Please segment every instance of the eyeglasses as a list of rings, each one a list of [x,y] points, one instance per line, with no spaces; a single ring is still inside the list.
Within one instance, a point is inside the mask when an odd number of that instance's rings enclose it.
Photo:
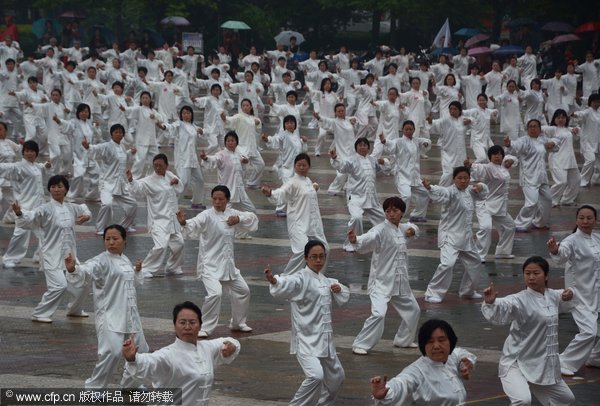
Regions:
[[[185,327],[189,324],[191,327],[195,327],[200,323],[196,320],[178,320],[177,323],[177,325],[181,327]]]
[[[311,255],[307,257],[308,259],[313,261],[317,260],[321,260],[322,261],[326,259],[326,254],[321,254],[323,255]]]

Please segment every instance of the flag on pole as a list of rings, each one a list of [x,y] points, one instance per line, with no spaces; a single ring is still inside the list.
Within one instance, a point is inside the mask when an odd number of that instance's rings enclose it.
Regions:
[[[432,48],[443,48],[451,46],[451,36],[448,17],[447,18],[434,39],[432,44]]]

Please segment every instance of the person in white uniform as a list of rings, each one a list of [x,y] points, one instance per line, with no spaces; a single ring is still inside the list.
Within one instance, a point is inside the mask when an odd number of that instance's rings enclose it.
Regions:
[[[384,148],[385,153],[391,155],[393,162],[393,167],[394,181],[400,197],[409,205],[413,197],[414,208],[410,215],[410,222],[427,222],[426,216],[429,200],[428,193],[421,183],[420,162],[420,155],[427,152],[431,147],[431,139],[420,137],[415,137],[415,124],[410,120],[405,120],[402,126],[402,130],[403,134],[401,138],[389,140],[380,134],[379,139]]]
[[[198,337],[204,338],[213,333],[218,323],[223,293],[224,289],[230,295],[232,316],[229,325],[231,331],[251,332],[252,328],[246,324],[250,298],[250,291],[248,286],[234,262],[234,240],[236,231],[248,232],[258,230],[258,218],[254,213],[235,210],[227,206],[231,195],[228,187],[221,185],[216,185],[211,192],[213,208],[204,211],[188,221],[183,210],[177,211],[177,218],[186,237],[199,237],[199,245],[197,265],[197,275],[202,281],[207,292],[202,309],[204,319],[202,329],[198,331]]]
[[[512,253],[514,241],[515,227],[514,220],[508,212],[508,202],[510,182],[511,177],[508,169],[519,162],[517,158],[510,155],[506,156],[502,147],[495,145],[488,149],[489,163],[472,163],[466,159],[465,166],[470,168],[472,179],[483,182],[488,186],[489,192],[485,201],[477,201],[475,211],[479,227],[476,236],[476,249],[483,263],[491,247],[492,233],[492,227],[498,229],[499,239],[495,252],[495,259],[510,259],[515,257]]]
[[[487,152],[488,148],[494,145],[491,139],[491,119],[497,119],[499,110],[487,108],[488,98],[483,92],[476,97],[477,101],[477,105],[475,108],[464,110],[463,114],[471,120],[470,146],[476,158],[476,163],[487,163],[488,161]]]
[[[27,211],[33,210],[42,205],[45,201],[43,181],[43,170],[48,170],[51,166],[50,161],[44,164],[35,162],[39,152],[39,147],[35,141],[30,140],[24,142],[22,148],[22,153],[23,159],[17,163],[0,163],[0,177],[18,186],[15,191],[15,197],[20,206]],[[17,224],[14,229],[13,234],[2,259],[4,268],[15,268],[26,255],[32,232],[39,234],[38,228],[30,229],[21,227]]]
[[[408,348],[416,348],[414,341],[420,314],[420,309],[411,289],[408,278],[408,263],[407,240],[416,236],[419,230],[416,226],[409,223],[405,224],[399,224],[406,210],[406,203],[400,198],[395,196],[386,199],[383,204],[385,215],[385,221],[375,226],[365,234],[357,236],[352,228],[348,233],[348,239],[357,252],[364,253],[373,250],[368,285],[368,291],[371,302],[371,314],[352,344],[353,353],[359,355],[366,355],[379,341],[383,335],[385,318],[388,306],[390,302],[400,317],[401,322],[393,341],[394,346]]]
[[[548,151],[556,152],[559,148],[559,140],[555,138],[549,138],[541,135],[541,126],[539,120],[533,119],[527,123],[528,135],[513,141],[508,136],[504,138],[504,144],[508,153],[517,157],[520,162],[519,182],[525,198],[524,204],[515,220],[516,231],[527,232],[531,226],[538,228],[549,228],[550,212],[552,203],[545,159]]]
[[[103,235],[107,226],[113,222],[113,205],[118,204],[124,210],[124,216],[119,225],[132,232],[138,205],[136,200],[131,194],[127,180],[126,173],[129,164],[136,152],[134,148],[127,150],[122,143],[125,133],[124,127],[120,124],[114,124],[110,128],[111,141],[91,146],[87,138],[82,141],[83,148],[87,150],[90,158],[96,160],[101,164],[102,170],[100,185],[100,200],[101,204],[96,221],[96,234]]]
[[[41,228],[41,268],[44,272],[46,278],[47,290],[44,294],[41,301],[34,309],[32,315],[32,322],[51,323],[51,318],[57,309],[63,297],[72,296],[72,300],[67,306],[67,315],[73,317],[85,317],[89,316],[82,309],[88,291],[87,287],[77,287],[68,284],[65,275],[64,259],[69,255],[77,258],[75,231],[75,225],[81,225],[91,219],[91,213],[85,204],[78,205],[64,201],[69,188],[68,180],[63,175],[54,175],[48,181],[48,189],[52,198],[49,202],[23,212],[18,202],[13,203],[13,209],[17,217],[16,225],[21,228]]]
[[[581,73],[583,82],[582,85],[583,97],[588,97],[594,93],[597,93],[600,85],[600,78],[598,73],[600,69],[600,59],[594,59],[594,55],[590,50],[586,54],[586,60],[583,64],[578,64],[575,68],[575,72]]]
[[[578,120],[581,127],[580,136],[580,144],[581,154],[583,155],[584,161],[581,171],[581,187],[587,187],[591,184],[600,184],[600,94],[592,94],[588,99],[588,108],[583,110],[574,112],[573,116]]]
[[[600,234],[593,231],[597,218],[597,211],[592,205],[581,205],[576,212],[576,226],[574,232],[563,239],[560,243],[553,237],[547,243],[551,258],[556,264],[565,266],[565,287],[571,288],[576,291],[578,300],[571,312],[573,318],[578,327],[579,331],[560,355],[561,374],[568,376],[574,375],[584,364],[588,366],[600,367],[600,338],[598,326],[598,316],[600,309],[600,278],[598,270],[600,269]]]
[[[323,273],[326,261],[326,246],[319,240],[309,240],[304,247],[304,258],[307,264],[302,270],[292,275],[273,275],[270,268],[265,269],[265,275],[270,284],[269,291],[274,298],[290,300],[292,312],[292,335],[290,345],[290,353],[295,355],[306,376],[290,403],[291,406],[334,405],[338,394],[345,378],[344,370],[336,352],[332,327],[331,308],[334,299],[339,306],[348,302],[350,290],[335,279],[326,277]]]
[[[148,216],[148,231],[151,233],[154,245],[145,258],[142,265],[144,269],[143,277],[150,278],[159,275],[166,257],[167,261],[164,267],[166,275],[178,275],[183,273],[182,269],[184,241],[179,223],[176,215],[178,211],[178,195],[183,192],[183,184],[177,176],[168,170],[168,160],[165,154],[158,154],[153,159],[154,173],[142,179],[134,180],[130,170],[126,172],[132,194],[145,197],[147,202]],[[168,248],[171,254],[167,257]]]
[[[122,226],[114,224],[105,228],[103,238],[106,251],[90,259],[82,264],[77,264],[75,258],[70,254],[64,261],[67,272],[67,280],[75,286],[83,286],[91,280],[94,298],[95,322],[98,344],[98,361],[93,371],[92,376],[85,381],[85,388],[106,388],[111,382],[111,378],[121,360],[121,354],[123,343],[132,334],[135,338],[135,342],[142,352],[148,352],[149,348],[144,336],[137,304],[137,298],[135,286],[143,284],[143,278],[141,272],[142,262],[138,258],[134,266],[124,252],[126,241],[126,231]],[[133,387],[134,381],[125,370],[120,387]]]
[[[540,54],[533,54],[533,50],[531,46],[527,46],[525,49],[525,54],[517,58],[517,63],[520,68],[522,68],[522,83],[528,90],[531,80],[538,77],[537,66],[541,62],[541,58]]]
[[[570,389],[561,377],[558,347],[558,313],[567,309],[566,301],[570,301],[574,294],[572,289],[556,290],[547,288],[549,268],[548,262],[542,257],[534,256],[527,259],[523,265],[523,276],[527,289],[503,298],[496,298],[496,292],[493,284],[484,290],[484,301],[480,309],[485,319],[496,325],[510,325],[510,332],[504,344],[499,364],[499,375],[504,391],[513,405],[531,405],[533,395],[544,405],[575,405],[575,398]]]
[[[507,83],[507,90],[499,96],[490,96],[489,100],[493,102],[497,105],[500,112],[500,132],[508,135],[511,140],[516,140],[521,137],[524,130],[520,110],[520,105],[521,101],[519,92],[515,81],[509,80]]]
[[[291,245],[292,255],[284,271],[285,275],[299,272],[303,266],[303,259],[304,247],[309,240],[316,240],[321,241],[328,252],[329,248],[324,232],[317,194],[319,187],[318,183],[313,183],[307,175],[310,168],[310,157],[305,153],[301,153],[294,158],[294,175],[278,189],[273,189],[267,185],[261,188],[262,193],[269,198],[269,201],[278,205],[287,204],[287,229]]]
[[[138,354],[134,340],[128,339],[123,344],[122,353],[127,362],[124,369],[136,378],[152,382],[154,388],[181,388],[181,406],[208,406],[214,378],[214,371],[217,366],[230,363],[238,356],[240,349],[240,342],[230,337],[219,338],[212,340],[197,341],[197,335],[202,325],[202,314],[198,306],[191,302],[187,301],[176,305],[173,311],[173,320],[176,338],[174,343],[150,354]]]
[[[21,155],[21,146],[11,140],[7,139],[8,130],[8,126],[6,122],[0,121],[0,163],[5,164],[11,164],[18,160],[19,155]],[[7,202],[9,207],[14,200],[14,187],[13,182],[0,174],[0,204]],[[6,223],[14,223],[14,212],[9,208],[4,214],[2,220]]]
[[[467,394],[462,380],[468,380],[473,369],[477,359],[475,355],[464,349],[456,346],[458,339],[452,327],[445,320],[432,319],[425,322],[419,330],[418,342],[422,356],[404,369],[400,374],[388,381],[386,376],[376,376],[371,379],[371,391],[376,405],[393,405],[406,404],[426,406],[453,406],[465,403]]]
[[[377,173],[383,169],[385,162],[382,158],[377,159],[369,155],[370,144],[367,138],[362,137],[357,139],[354,145],[356,153],[352,156],[345,160],[337,159],[337,154],[334,148],[330,152],[330,163],[339,173],[349,174],[346,197],[348,210],[351,218],[348,224],[348,228],[354,231],[356,235],[360,235],[364,233],[363,219],[364,215],[370,221],[373,226],[383,222],[385,217],[377,196],[376,185],[376,179]],[[347,238],[343,245],[344,252],[353,252],[356,250]]]
[[[438,246],[440,250],[440,263],[428,285],[425,295],[425,301],[431,303],[441,303],[452,282],[452,272],[457,260],[461,260],[464,266],[464,271],[459,290],[459,296],[469,299],[480,299],[481,295],[476,290],[479,277],[482,272],[480,258],[476,250],[475,244],[472,233],[472,222],[475,206],[475,201],[487,198],[488,189],[486,185],[482,183],[470,185],[470,170],[463,166],[454,169],[452,175],[453,185],[448,187],[432,186],[427,179],[423,179],[423,186],[429,190],[429,196],[432,201],[442,205],[440,222],[438,232]]]

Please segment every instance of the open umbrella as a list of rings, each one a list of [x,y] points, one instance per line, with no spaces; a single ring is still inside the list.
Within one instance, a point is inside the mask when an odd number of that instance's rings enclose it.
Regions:
[[[447,55],[449,54],[454,55],[459,53],[458,49],[451,47],[446,47],[442,48],[437,48],[433,50],[430,54],[435,56],[442,55]]]
[[[516,18],[511,20],[507,25],[510,27],[515,27],[533,25],[537,24],[537,22],[532,19],[528,17],[519,17],[521,18]]]
[[[282,44],[287,46],[290,45],[290,38],[295,36],[296,40],[296,44],[298,45],[304,42],[306,40],[305,39],[301,33],[294,31],[282,31],[274,37],[275,41]]]
[[[578,41],[582,39],[576,35],[572,34],[562,34],[564,35],[559,35],[555,37],[551,40],[551,44],[554,45],[575,41]]]
[[[453,34],[457,36],[471,37],[476,35],[480,33],[480,30],[473,28],[462,28],[460,29]]]
[[[558,32],[562,32],[569,33],[574,31],[574,27],[569,24],[565,22],[556,21],[550,22],[549,22],[545,24],[540,28],[545,31]]]
[[[468,54],[470,56],[477,56],[491,53],[492,51],[492,49],[488,47],[475,47],[477,48],[473,48],[469,49]]]
[[[600,21],[591,21],[583,24],[578,27],[575,31],[575,33],[591,32],[596,31],[600,31]]]
[[[183,26],[188,26],[192,24],[185,18],[180,16],[169,16],[160,21],[161,26],[162,25],[166,25]]]
[[[69,10],[71,11],[66,11],[62,13],[59,17],[60,18],[77,20],[75,19],[83,19],[87,18],[85,13],[73,10]]]
[[[524,54],[524,50],[522,47],[514,45],[509,45],[507,46],[501,47],[492,52],[494,53],[492,54],[502,56],[518,54]]]
[[[249,30],[252,28],[245,23],[245,22],[233,20],[229,20],[220,25],[221,28],[230,29],[245,30]]]
[[[62,32],[62,25],[57,19],[53,18],[40,18],[32,23],[32,32],[39,40],[43,37],[46,30],[46,24],[49,20],[52,24],[53,31],[52,34],[54,36],[60,35],[58,34]]]
[[[468,39],[465,43],[465,47],[469,48],[470,47],[476,44],[486,40],[490,38],[490,34],[478,34]]]

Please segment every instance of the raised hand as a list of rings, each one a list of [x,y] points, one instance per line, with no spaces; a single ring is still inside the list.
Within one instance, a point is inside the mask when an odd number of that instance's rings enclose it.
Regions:
[[[235,345],[229,341],[228,342],[227,340],[223,342],[223,346],[221,349],[221,353],[224,358],[227,358],[234,354],[236,349]]]
[[[122,353],[125,359],[129,362],[135,362],[138,349],[138,348],[135,344],[134,337],[133,333],[128,339],[123,342]]]
[[[560,243],[556,241],[557,240],[553,237],[552,237],[548,240],[547,245],[549,253],[554,255],[558,254],[559,250]]]
[[[383,377],[379,376],[374,376],[376,377],[371,378],[371,391],[374,398],[379,400],[384,399],[386,395],[389,390],[390,389],[386,387],[387,377],[385,374]]]
[[[75,259],[71,253],[69,253],[69,254],[64,260],[65,267],[68,272],[71,273],[75,271]]]
[[[274,285],[275,284],[277,283],[277,279],[275,278],[269,265],[268,264],[266,269],[265,267],[264,274],[265,272],[265,277],[269,283]]]
[[[468,358],[464,357],[460,360],[459,367],[459,371],[461,375],[464,380],[468,380],[470,377],[470,373],[473,368],[473,364]]]
[[[493,283],[490,283],[489,287],[488,287],[483,291],[485,303],[489,304],[493,304],[495,301],[497,294]]]
[[[272,188],[268,186],[265,185],[261,187],[261,191],[265,196],[270,197],[272,194]]]
[[[183,227],[186,223],[186,216],[185,211],[181,208],[177,211],[176,216],[178,221]]]
[[[135,272],[140,272],[142,269],[142,260],[141,258],[137,258],[135,262],[135,264],[134,268]]]

